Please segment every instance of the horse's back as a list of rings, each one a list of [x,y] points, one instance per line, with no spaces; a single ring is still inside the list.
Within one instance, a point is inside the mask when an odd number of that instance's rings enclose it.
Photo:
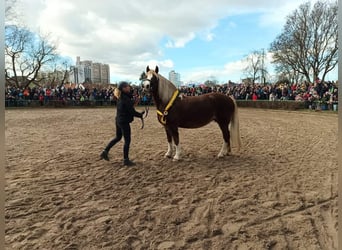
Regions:
[[[216,106],[216,108],[220,107],[224,107],[235,110],[234,109],[234,103],[232,99],[228,96],[222,93],[217,92],[213,92],[211,93],[207,93],[202,95],[196,96],[189,96],[185,97],[182,101],[190,105],[196,104],[197,105],[203,104],[204,105],[212,105]]]
[[[235,109],[235,105],[233,99],[227,95],[220,93],[209,93],[207,97],[208,98],[212,100],[215,110],[217,118],[226,119],[230,120],[231,115],[234,113]]]
[[[214,120],[224,120],[228,122],[230,120],[235,108],[233,100],[228,96],[221,93],[208,93],[198,96],[188,96],[180,100],[175,106],[176,111],[179,124],[181,127],[194,128],[203,126]]]

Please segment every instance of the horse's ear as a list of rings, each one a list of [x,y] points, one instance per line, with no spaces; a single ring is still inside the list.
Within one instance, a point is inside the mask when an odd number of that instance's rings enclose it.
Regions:
[[[156,66],[155,71],[158,75],[159,70],[158,66]]]
[[[150,71],[149,66],[147,66],[146,71],[147,72],[149,72]]]

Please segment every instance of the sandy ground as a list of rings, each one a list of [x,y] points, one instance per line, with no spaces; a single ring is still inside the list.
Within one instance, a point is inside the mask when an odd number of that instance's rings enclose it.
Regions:
[[[249,109],[240,109],[240,125],[243,147],[238,155],[233,148],[233,155],[220,159],[216,158],[222,144],[221,134],[216,124],[212,123],[203,128],[191,130],[181,129],[180,134],[184,160],[177,162],[163,158],[167,145],[163,128],[159,125],[153,110],[146,121],[145,130],[140,130],[140,120],[135,120],[132,125],[133,138],[130,157],[138,163],[134,168],[122,167],[122,141],[110,153],[110,162],[99,161],[99,154],[113,135],[115,109],[103,109],[6,110],[6,203],[5,207],[6,233],[5,241],[7,249],[308,249],[337,249],[337,115],[305,112],[270,111]]]

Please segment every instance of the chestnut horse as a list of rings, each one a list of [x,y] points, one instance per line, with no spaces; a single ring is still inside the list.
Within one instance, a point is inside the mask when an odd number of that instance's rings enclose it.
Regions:
[[[179,96],[179,92],[175,85],[158,73],[158,66],[152,71],[147,65],[146,74],[146,78],[143,82],[143,91],[152,94],[157,108],[158,121],[164,126],[166,132],[168,144],[168,150],[165,156],[171,158],[173,154],[173,149],[172,140],[176,149],[174,160],[179,160],[181,151],[180,149],[178,128],[198,128],[206,125],[212,121],[217,122],[222,132],[224,141],[218,157],[222,157],[231,153],[231,142],[239,151],[241,144],[239,129],[239,123],[237,107],[236,103],[234,99],[221,93],[211,93],[198,96],[184,97]]]

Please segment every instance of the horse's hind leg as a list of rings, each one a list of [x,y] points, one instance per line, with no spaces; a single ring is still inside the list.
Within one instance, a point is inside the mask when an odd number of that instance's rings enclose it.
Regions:
[[[178,128],[176,127],[172,127],[174,128],[171,128],[172,137],[176,148],[176,153],[173,159],[175,161],[176,161],[180,160],[181,150],[179,143],[179,135]]]
[[[170,130],[170,128],[169,130],[166,126],[165,128],[166,133],[167,137],[168,145],[168,150],[165,155],[165,157],[170,158],[171,158],[173,153],[172,140],[172,134]]]
[[[230,152],[231,154],[230,138],[230,134],[229,130],[228,125],[227,123],[218,123],[220,128],[221,129],[224,141],[220,153],[219,151],[218,157],[224,157],[225,155],[229,155]]]

